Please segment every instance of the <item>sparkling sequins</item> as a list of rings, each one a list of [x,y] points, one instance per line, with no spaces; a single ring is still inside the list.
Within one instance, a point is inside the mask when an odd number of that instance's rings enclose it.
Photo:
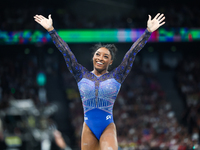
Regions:
[[[142,48],[150,37],[151,33],[146,30],[144,34],[132,45],[129,51],[128,51],[123,59],[122,63],[115,69],[110,72],[103,75],[99,77],[96,76],[90,72],[88,70],[78,63],[74,55],[71,51],[67,44],[62,40],[55,30],[49,32],[52,38],[53,42],[63,55],[65,59],[65,61],[69,70],[74,76],[77,82],[81,97],[84,109],[84,113],[93,109],[96,108],[100,109],[111,114],[112,114],[112,111],[114,103],[121,86],[121,84],[124,80],[130,71],[134,60],[136,55]]]
[[[81,98],[83,102],[90,99],[95,99],[95,83],[88,79],[84,78],[78,83],[78,87],[80,92]]]

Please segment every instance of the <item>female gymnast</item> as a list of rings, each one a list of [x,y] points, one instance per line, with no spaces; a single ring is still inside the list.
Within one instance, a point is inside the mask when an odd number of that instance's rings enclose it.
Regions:
[[[163,14],[158,13],[152,20],[150,14],[147,23],[147,28],[138,40],[133,44],[129,50],[125,55],[120,65],[116,68],[109,72],[108,71],[108,67],[113,63],[116,47],[112,44],[101,45],[97,45],[93,57],[93,71],[89,71],[78,63],[74,55],[67,44],[61,38],[57,33],[54,28],[52,19],[50,14],[47,19],[41,15],[35,15],[34,17],[35,21],[45,28],[49,33],[53,41],[53,42],[63,55],[67,66],[71,74],[75,77],[81,97],[82,102],[84,110],[84,120],[81,139],[81,150],[117,150],[118,146],[116,128],[113,118],[112,112],[114,103],[122,83],[130,71],[132,67],[133,62],[137,53],[143,48],[150,36],[152,32],[156,30],[165,23],[164,20],[165,18]]]

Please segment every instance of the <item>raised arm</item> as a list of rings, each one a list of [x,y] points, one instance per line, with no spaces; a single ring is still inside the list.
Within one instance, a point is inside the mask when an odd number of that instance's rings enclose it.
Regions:
[[[122,62],[114,71],[115,77],[118,82],[122,83],[130,71],[132,67],[133,62],[135,58],[135,57],[140,50],[144,47],[150,36],[152,32],[156,30],[166,22],[163,22],[163,21],[165,18],[163,14],[158,13],[152,20],[150,15],[149,14],[149,18],[147,22],[147,29],[145,31],[137,41],[135,42],[134,43],[129,50],[125,55]]]
[[[45,28],[49,33],[53,41],[53,42],[59,50],[63,55],[68,68],[71,73],[75,76],[76,80],[80,80],[81,75],[81,71],[82,67],[77,61],[74,55],[70,49],[67,43],[63,41],[59,35],[58,35],[53,26],[53,22],[50,14],[48,17],[48,19],[41,15],[35,15],[34,17],[35,21]]]

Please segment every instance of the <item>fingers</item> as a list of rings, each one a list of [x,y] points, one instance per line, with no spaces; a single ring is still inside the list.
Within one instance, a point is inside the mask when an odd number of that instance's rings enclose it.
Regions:
[[[162,22],[165,18],[166,17],[163,17],[158,21]]]
[[[161,22],[165,19],[164,14],[162,14],[158,17],[158,21],[161,27],[164,23],[165,25],[165,22]]]
[[[158,19],[156,18],[161,14],[159,13],[154,17],[154,19]]]
[[[152,20],[151,19],[151,15],[147,15],[149,16],[148,21]]]
[[[162,14],[156,19],[160,20],[163,16],[165,14]]]
[[[165,14],[161,14],[159,13],[153,18],[160,21],[161,19],[164,20],[163,18],[165,18],[164,15]]]
[[[35,15],[34,18],[40,20],[41,19],[40,15]]]
[[[34,17],[35,21],[39,22],[43,20],[44,18],[45,20],[45,17],[41,15],[35,15]]]
[[[165,22],[163,22],[159,25],[161,26],[165,24]]]
[[[40,21],[36,19],[35,20],[36,22],[40,24]]]
[[[162,22],[165,18],[164,14],[160,14],[159,12],[157,15],[154,17],[154,20],[157,20],[159,22],[160,26],[166,23],[165,22]],[[162,23],[161,22],[162,22]]]
[[[51,19],[51,14],[47,17],[50,19]]]
[[[42,19],[42,17],[38,15],[35,15],[34,17],[35,21],[39,23]]]
[[[40,14],[41,19],[45,19],[45,17],[41,15]]]

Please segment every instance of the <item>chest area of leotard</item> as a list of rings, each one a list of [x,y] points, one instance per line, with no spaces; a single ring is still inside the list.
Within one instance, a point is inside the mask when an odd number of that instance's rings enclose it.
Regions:
[[[81,78],[83,79],[78,83],[78,86],[82,100],[97,98],[104,99],[115,99],[120,89],[121,85],[119,82],[118,82],[113,78],[102,81],[96,80],[93,81],[85,78]]]

